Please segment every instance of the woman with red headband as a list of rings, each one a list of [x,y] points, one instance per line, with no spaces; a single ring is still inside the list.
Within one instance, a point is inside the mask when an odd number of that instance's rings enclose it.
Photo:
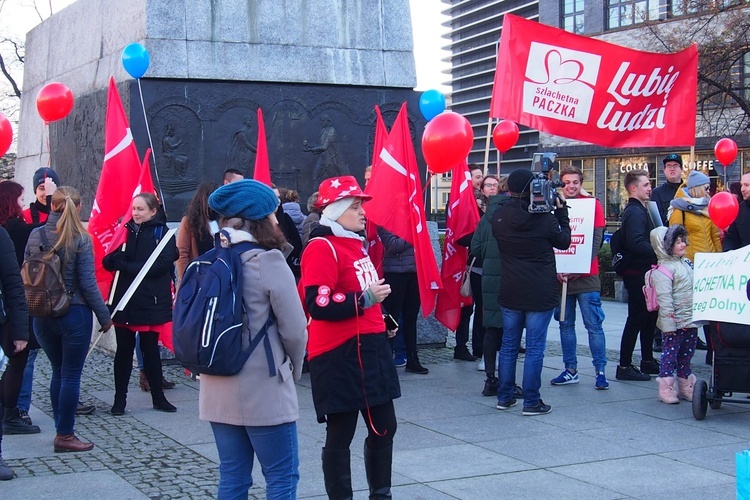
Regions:
[[[322,212],[319,226],[312,231],[310,240],[302,256],[300,290],[311,320],[309,326],[308,356],[314,405],[319,423],[327,422],[325,445],[321,453],[326,491],[331,499],[352,498],[350,459],[350,445],[355,432],[359,413],[363,415],[368,431],[364,447],[365,467],[371,498],[390,498],[393,437],[397,427],[393,399],[400,397],[400,388],[387,337],[395,332],[387,332],[380,304],[391,291],[378,275],[364,245],[365,212],[361,202],[372,198],[362,192],[354,176],[343,176],[325,180],[320,185],[317,205]]]

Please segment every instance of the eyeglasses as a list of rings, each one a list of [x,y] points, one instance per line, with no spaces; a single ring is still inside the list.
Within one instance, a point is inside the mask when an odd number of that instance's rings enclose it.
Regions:
[[[681,169],[682,167],[678,164],[668,164],[670,165],[665,165],[664,169]]]
[[[497,183],[486,183],[481,187],[485,188],[484,187],[496,188],[500,185]]]

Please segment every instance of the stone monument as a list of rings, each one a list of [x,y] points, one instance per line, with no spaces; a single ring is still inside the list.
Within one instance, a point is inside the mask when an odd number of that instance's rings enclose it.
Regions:
[[[303,203],[324,177],[349,173],[362,180],[363,170],[371,161],[375,123],[374,104],[381,107],[387,126],[393,122],[402,102],[407,102],[412,135],[420,165],[424,166],[419,142],[425,123],[419,111],[408,0],[169,0],[78,0],[28,32],[15,178],[30,191],[32,174],[39,166],[48,164],[57,170],[63,183],[78,187],[85,201],[81,213],[89,214],[103,160],[104,126],[108,79],[115,77],[141,158],[149,146],[154,152],[152,171],[161,188],[169,220],[178,222],[197,184],[204,180],[220,181],[225,168],[235,168],[252,177],[258,135],[257,110],[262,107],[273,181],[279,186],[298,190]],[[76,102],[71,114],[46,128],[35,109],[38,89],[52,81],[60,81],[72,89]],[[151,56],[150,68],[139,82],[128,76],[121,63],[122,48],[135,41],[146,46]],[[445,332],[439,338],[422,340],[431,343],[445,342]]]

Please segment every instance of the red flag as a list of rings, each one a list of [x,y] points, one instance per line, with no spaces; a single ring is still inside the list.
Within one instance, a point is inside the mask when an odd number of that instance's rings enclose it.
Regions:
[[[271,179],[269,161],[266,138],[264,121],[263,116],[262,109],[258,108],[257,116],[258,120],[258,134],[256,158],[254,172],[254,180],[261,182],[270,187],[272,183]]]
[[[382,276],[382,263],[384,252],[384,248],[377,231],[377,226],[373,223],[367,223],[366,230],[366,234],[368,250],[368,254],[379,275]],[[379,107],[375,105],[376,120],[376,124],[371,168],[373,172],[380,161],[379,156],[388,137],[388,132],[384,123],[382,117]],[[365,186],[365,192],[369,194],[367,190],[367,186]]]
[[[456,243],[461,238],[475,231],[480,218],[478,213],[470,172],[465,162],[453,168],[446,223],[446,230],[441,277],[443,284],[443,289],[438,293],[435,317],[450,330],[456,330],[459,324],[461,307],[472,303],[472,299],[460,295],[460,286],[462,274],[466,267],[469,249]]]
[[[691,146],[695,143],[698,50],[695,44],[677,53],[665,54],[637,51],[587,37],[572,34],[563,30],[508,14],[504,18],[489,116],[509,119],[551,134],[592,143],[607,147]]]
[[[140,177],[140,162],[127,119],[114,79],[110,77],[105,127],[105,156],[92,210],[89,220],[88,230],[92,235],[95,258],[96,279],[103,297],[107,299],[113,275],[102,267],[102,258],[111,251],[113,238],[116,230],[121,221],[129,212],[132,200],[132,195]]]
[[[369,220],[400,237],[414,246],[422,312],[425,318],[434,310],[436,293],[442,286],[438,269],[427,228],[423,203],[421,197],[422,191],[419,179],[419,172],[411,138],[405,102],[379,155],[380,160],[373,169],[368,189],[373,198],[364,205]]]

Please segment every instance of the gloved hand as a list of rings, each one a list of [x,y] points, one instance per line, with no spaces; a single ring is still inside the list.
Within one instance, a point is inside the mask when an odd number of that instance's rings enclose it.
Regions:
[[[116,271],[123,271],[127,270],[127,262],[123,253],[122,255],[118,254],[114,258],[112,262],[112,268]]]

